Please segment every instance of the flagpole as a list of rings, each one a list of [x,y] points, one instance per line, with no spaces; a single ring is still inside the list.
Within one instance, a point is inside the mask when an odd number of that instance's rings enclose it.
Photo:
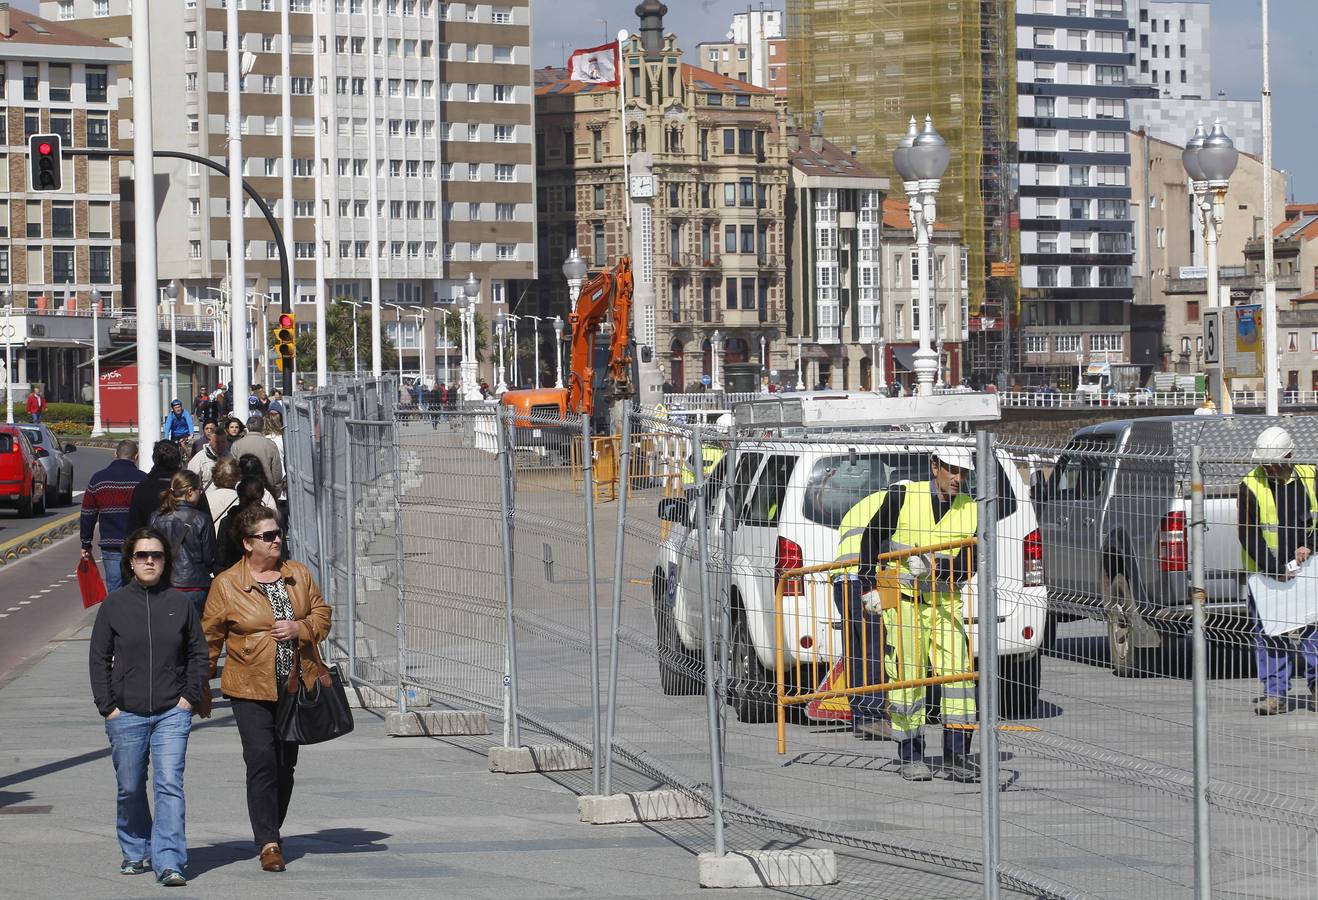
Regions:
[[[625,217],[627,232],[624,247],[630,247],[631,205],[629,182],[629,159],[628,136],[625,117],[626,113],[625,99],[626,91],[626,72],[623,55],[623,46],[629,37],[628,31],[624,29],[618,32],[617,41],[617,71],[619,87],[620,108],[620,126],[622,137],[623,165],[623,177],[622,181]]]

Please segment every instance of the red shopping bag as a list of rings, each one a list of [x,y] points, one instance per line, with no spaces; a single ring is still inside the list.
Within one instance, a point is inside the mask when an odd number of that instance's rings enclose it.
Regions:
[[[88,608],[102,601],[107,596],[107,591],[99,569],[93,560],[87,559],[81,559],[77,567],[77,578],[84,608]]]

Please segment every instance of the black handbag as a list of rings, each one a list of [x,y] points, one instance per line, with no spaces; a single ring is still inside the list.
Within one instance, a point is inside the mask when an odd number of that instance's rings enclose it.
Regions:
[[[275,725],[276,734],[283,741],[303,745],[320,743],[345,735],[353,730],[354,722],[338,667],[325,665],[314,642],[310,644],[312,656],[320,671],[311,688],[307,688],[301,677],[301,641],[298,641],[285,691],[278,704]]]

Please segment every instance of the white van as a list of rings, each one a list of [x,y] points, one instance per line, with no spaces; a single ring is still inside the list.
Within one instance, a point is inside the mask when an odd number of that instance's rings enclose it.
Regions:
[[[711,471],[705,496],[711,565],[710,587],[730,611],[731,701],[741,721],[766,721],[772,717],[775,676],[774,610],[777,576],[785,570],[830,562],[836,557],[839,521],[858,500],[897,481],[928,479],[933,450],[951,441],[970,445],[974,439],[900,433],[836,434],[820,439],[830,443],[769,439],[738,441],[731,505],[725,487],[728,459],[724,458]],[[1024,478],[1011,458],[999,451],[995,468],[999,486],[998,559],[998,643],[1001,663],[1003,714],[1014,717],[1031,714],[1038,698],[1041,648],[1047,610],[1037,523]],[[673,524],[667,539],[660,544],[652,580],[661,680],[666,694],[695,693],[702,689],[701,669],[702,635],[698,548],[695,534],[694,495],[661,501],[659,517]],[[789,688],[814,689],[842,655],[842,624],[825,574],[808,577],[784,596],[784,656]],[[962,593],[967,622],[976,623],[977,575]],[[975,491],[973,476],[964,490]],[[972,626],[972,651],[978,643]]]

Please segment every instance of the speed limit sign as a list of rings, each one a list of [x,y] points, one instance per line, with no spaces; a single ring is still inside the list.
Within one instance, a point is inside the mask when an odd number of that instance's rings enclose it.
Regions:
[[[1203,323],[1204,363],[1212,365],[1221,364],[1221,344],[1220,311],[1206,311],[1203,315]]]

